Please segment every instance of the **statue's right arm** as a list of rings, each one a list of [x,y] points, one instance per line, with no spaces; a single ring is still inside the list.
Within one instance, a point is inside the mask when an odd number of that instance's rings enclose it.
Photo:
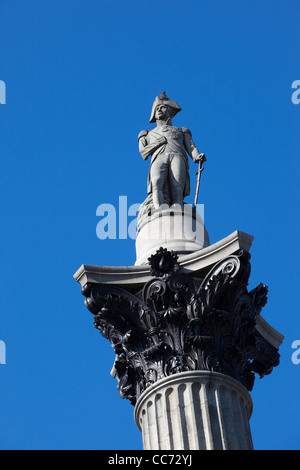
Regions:
[[[166,139],[163,137],[157,138],[154,142],[150,142],[148,131],[141,131],[138,137],[139,147],[139,151],[141,154],[144,160],[145,160],[158,148],[165,143],[166,143]]]

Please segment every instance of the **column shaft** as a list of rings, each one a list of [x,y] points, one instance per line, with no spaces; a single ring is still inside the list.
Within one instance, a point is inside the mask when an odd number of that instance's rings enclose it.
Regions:
[[[185,372],[173,375],[159,381],[144,392],[137,402],[135,409],[135,417],[136,423],[143,436],[143,450],[249,450],[253,449],[249,420],[252,412],[252,400],[250,394],[240,383],[228,376],[219,373],[203,371]]]

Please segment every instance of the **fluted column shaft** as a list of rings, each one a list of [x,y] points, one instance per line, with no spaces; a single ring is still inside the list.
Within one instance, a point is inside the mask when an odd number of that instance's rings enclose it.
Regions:
[[[249,450],[253,449],[249,420],[252,412],[252,399],[245,387],[231,377],[218,373],[206,371],[195,371],[175,374],[159,381],[150,387],[141,395],[135,407],[135,421],[142,433],[144,450]]]

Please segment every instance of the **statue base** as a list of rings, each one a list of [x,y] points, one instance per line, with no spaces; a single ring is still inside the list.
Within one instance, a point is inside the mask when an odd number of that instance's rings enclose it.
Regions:
[[[157,251],[161,247],[174,251],[179,255],[186,255],[202,249],[210,245],[209,237],[202,218],[198,212],[189,205],[185,203],[183,211],[180,207],[170,208],[154,211],[151,215],[144,219],[144,222],[139,226],[136,241],[136,255],[137,259],[135,265],[139,265],[146,264],[149,257]]]

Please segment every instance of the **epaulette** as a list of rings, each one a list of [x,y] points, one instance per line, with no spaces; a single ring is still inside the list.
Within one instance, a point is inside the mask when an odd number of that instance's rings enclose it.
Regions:
[[[191,135],[192,135],[190,130],[188,128],[184,127],[183,126],[181,130],[183,131],[181,132],[188,133]]]
[[[147,130],[144,130],[140,132],[138,136],[138,140],[139,142],[140,138],[147,136],[148,132]]]

